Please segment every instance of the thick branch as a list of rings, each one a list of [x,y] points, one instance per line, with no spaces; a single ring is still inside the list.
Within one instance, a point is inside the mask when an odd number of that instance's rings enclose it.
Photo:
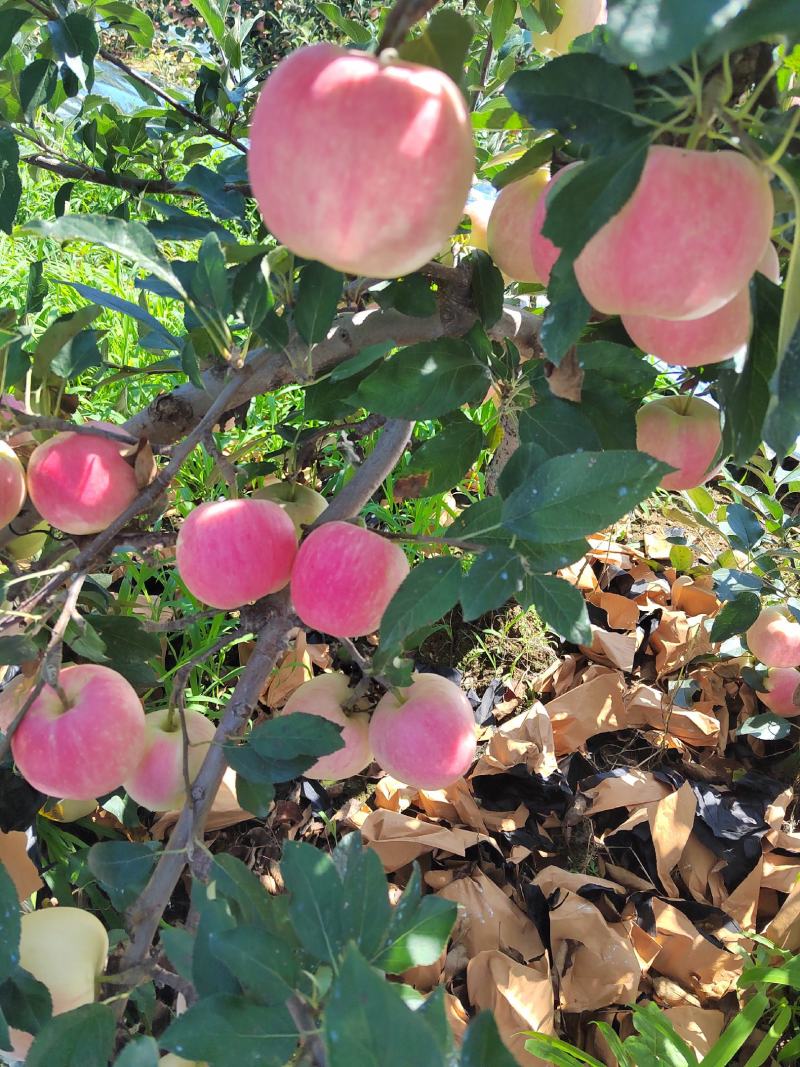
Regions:
[[[163,853],[147,885],[128,915],[131,942],[122,962],[122,969],[138,966],[147,959],[163,913],[192,851],[194,841],[201,836],[226,767],[225,746],[231,739],[240,735],[256,706],[266,680],[288,643],[289,636],[296,623],[289,611],[287,597],[284,593],[258,602],[244,621],[244,627],[259,632],[256,644],[235,688],[205,759],[193,785],[191,800],[184,806]]]

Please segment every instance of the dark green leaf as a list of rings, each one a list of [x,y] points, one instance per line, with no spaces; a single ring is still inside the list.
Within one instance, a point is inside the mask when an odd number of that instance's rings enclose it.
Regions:
[[[160,657],[161,648],[159,635],[146,630],[141,620],[134,616],[88,613],[85,618],[101,638],[106,648],[110,664],[139,690],[155,684],[157,680],[151,661]]]
[[[42,310],[49,286],[43,275],[44,260],[39,259],[29,264],[25,304],[25,314],[34,314]]]
[[[466,57],[473,34],[473,24],[462,15],[451,9],[443,9],[433,15],[424,31],[420,36],[406,41],[399,49],[400,57],[407,61],[438,68],[446,73],[457,83],[461,81]]]
[[[19,79],[19,92],[20,102],[26,115],[31,118],[38,108],[48,103],[54,94],[58,79],[58,67],[52,60],[42,58],[33,61],[24,68]]]
[[[653,491],[669,468],[643,453],[631,451],[614,451],[553,457],[535,470],[528,484],[520,486],[504,501],[502,513],[503,526],[525,539],[538,543],[556,543],[560,540],[575,540],[602,529],[621,518]]]
[[[160,944],[174,970],[180,975],[190,981],[192,976],[192,959],[195,940],[195,936],[183,927],[170,927],[162,926],[160,933]]]
[[[435,294],[428,279],[421,274],[416,273],[389,283],[385,288],[374,290],[372,294],[380,307],[385,310],[392,308],[402,314],[417,317],[427,317],[436,313],[438,305]]]
[[[502,1042],[494,1017],[490,1011],[481,1011],[471,1022],[464,1037],[460,1063],[461,1067],[515,1067],[517,1061]]]
[[[533,606],[545,625],[559,636],[572,643],[582,645],[591,644],[592,636],[585,601],[580,591],[566,581],[556,576],[536,574],[527,574],[525,578],[523,607]]]
[[[412,569],[397,591],[384,612],[381,624],[381,636],[382,646],[387,648],[400,645],[406,637],[423,627],[438,620],[458,602],[461,574],[461,563],[457,558],[449,556],[439,556],[424,560]]]
[[[315,6],[320,13],[333,25],[352,40],[357,45],[363,46],[370,43],[371,37],[370,31],[355,20],[344,17],[336,4],[331,2],[317,2]]]
[[[458,515],[447,530],[447,535],[449,539],[470,541],[482,544],[493,543],[507,543],[510,539],[508,532],[504,530],[501,524],[502,500],[497,495],[476,501]]]
[[[342,295],[343,274],[320,263],[314,262],[308,264],[301,269],[294,315],[295,324],[300,335],[310,346],[325,339],[335,316],[338,303]]]
[[[519,158],[491,179],[495,189],[500,190],[510,183],[521,179],[550,162],[554,150],[561,142],[560,138],[553,136],[538,141]]]
[[[423,1018],[417,1015],[406,1006],[395,986],[382,980],[352,945],[331,988],[323,1020],[323,1028],[328,1067],[400,1067],[442,1067],[442,1059],[433,1033]]]
[[[465,341],[453,338],[441,338],[434,341],[421,343],[399,350],[360,383],[358,394],[361,403],[370,410],[396,418],[422,419],[437,418],[465,404],[476,403],[482,399],[490,383],[488,369],[480,364]]]
[[[342,839],[334,850],[333,859],[342,882],[344,899],[344,910],[341,916],[341,928],[342,940],[353,942],[365,957],[372,958],[383,944],[391,918],[391,907],[389,903],[386,879],[381,861],[374,850],[363,846],[360,833],[354,831]]]
[[[19,962],[20,922],[20,911],[16,888],[4,865],[0,862],[0,981],[4,981],[13,974]]]
[[[190,335],[184,335],[180,348],[180,358],[181,368],[188,378],[192,385],[200,389],[204,388],[199,362],[196,350]]]
[[[580,559],[587,553],[589,546],[585,540],[563,541],[552,544],[544,543],[533,543],[518,539],[515,542],[515,549],[520,556],[524,558],[528,569],[536,573],[548,572],[558,570]]]
[[[715,643],[724,641],[734,636],[744,633],[754,622],[760,611],[760,598],[755,592],[743,592],[735,599],[726,602],[714,619],[710,633],[710,640]]]
[[[144,887],[157,861],[162,846],[157,842],[101,841],[93,845],[88,851],[88,867],[108,894],[114,906],[121,910],[128,906]]]
[[[503,313],[504,279],[487,252],[476,249],[468,256],[471,267],[470,290],[472,301],[481,323],[488,328],[495,324]],[[513,6],[515,0],[511,0]]]
[[[770,385],[771,395],[764,428],[764,437],[767,444],[781,457],[792,451],[800,434],[800,322],[796,325],[787,347],[780,360]]]
[[[306,843],[294,841],[285,844],[281,868],[285,885],[291,897],[289,911],[295,932],[304,947],[314,958],[327,963],[336,963],[344,947],[343,924],[345,901],[343,886],[333,862],[325,853]]]
[[[530,69],[514,73],[505,85],[505,95],[515,109],[536,129],[543,131],[557,130],[577,145],[591,147],[598,151],[607,152],[636,137],[638,133],[633,117],[635,107],[632,85],[626,73],[597,56],[589,54],[573,54],[559,57],[534,70]]]
[[[0,1011],[10,1026],[31,1034],[37,1034],[50,1018],[52,1014],[52,1000],[50,992],[46,986],[21,967],[16,967],[12,973],[0,986]]]
[[[719,599],[724,601],[736,599],[743,592],[759,592],[763,587],[763,582],[759,577],[737,569],[722,568],[713,572],[712,576],[715,583],[715,592]]]
[[[31,9],[23,9],[11,7],[5,7],[0,12],[0,59],[5,56],[11,46],[14,38],[26,21],[33,17],[34,13]]]
[[[85,284],[63,280],[59,284],[70,286],[92,303],[124,314],[147,326],[151,334],[157,336],[163,349],[167,350],[176,349],[179,345],[178,339],[152,315],[144,308],[135,303]]]
[[[254,783],[280,782],[290,780],[302,774],[321,756],[329,754],[343,747],[340,727],[316,715],[297,712],[277,717],[258,724],[239,746],[231,746],[227,752],[228,762],[235,770]]]
[[[267,315],[274,308],[275,300],[269,281],[269,264],[265,255],[254,257],[238,269],[235,275],[232,288],[234,307],[247,326],[257,332]]]
[[[510,495],[517,486],[523,484],[538,467],[552,456],[540,443],[521,443],[514,450],[505,464],[498,480],[497,487],[499,494],[504,498]]]
[[[373,364],[387,356],[396,346],[395,342],[390,340],[368,346],[360,351],[357,355],[335,367],[330,376],[329,382],[338,382],[352,377],[362,372]]]
[[[412,966],[432,964],[438,959],[446,945],[457,915],[457,907],[442,898],[431,896],[421,897],[421,881],[419,867],[414,863],[411,875],[399,901],[393,910],[385,943],[380,953],[372,962],[386,973],[401,973]]]
[[[64,345],[53,359],[50,365],[53,373],[66,380],[77,377],[89,369],[102,366],[102,355],[98,346],[98,332],[94,330],[85,330],[77,334]]]
[[[115,1020],[111,1007],[98,1003],[86,1005],[52,1018],[42,1029],[34,1041],[25,1061],[27,1067],[106,1067],[113,1051],[115,1030]]]
[[[765,534],[765,528],[752,510],[739,503],[732,503],[726,507],[726,521],[732,535],[733,547],[752,553]]]
[[[540,333],[540,339],[547,358],[557,365],[570,348],[578,342],[590,318],[591,308],[579,288],[572,264],[568,256],[562,254],[552,270],[548,287],[548,304],[543,315]]]
[[[38,341],[34,356],[34,371],[44,378],[50,371],[52,363],[65,346],[69,345],[77,335],[95,320],[101,312],[100,307],[85,306],[74,312],[60,316],[49,325]]]
[[[192,905],[198,916],[198,920],[192,955],[192,983],[199,997],[205,997],[220,993],[237,995],[243,990],[237,974],[222,963],[212,946],[217,943],[214,939],[224,939],[236,929],[237,923],[228,899],[213,896],[211,887],[207,888],[195,881],[192,886]]]
[[[486,442],[480,423],[474,422],[461,412],[456,412],[444,421],[441,431],[426,441],[413,453],[408,473],[427,472],[428,479],[419,496],[432,496],[446,491],[456,485],[467,472],[478,457]]]
[[[585,405],[581,405],[553,396],[543,396],[531,407],[522,412],[519,418],[520,442],[537,444],[544,448],[547,458],[580,450],[597,451],[601,444],[597,434],[585,411]]]
[[[21,196],[22,188],[18,170],[19,158],[19,151],[15,137],[10,130],[2,129],[0,133],[0,230],[9,234],[11,233]]]
[[[78,65],[70,61],[79,58],[91,74],[94,58],[99,50],[100,44],[94,20],[86,14],[75,12],[61,19],[50,21],[48,25],[52,44],[57,55],[83,81],[83,72]]]
[[[123,2],[123,0],[99,0],[96,6],[100,14],[112,25],[125,29],[134,43],[148,50],[152,45],[154,33],[154,26],[149,16],[132,3]]]
[[[174,1020],[160,1039],[161,1046],[187,1059],[208,1061],[216,1067],[283,1067],[292,1054],[298,1039],[297,1031],[287,1010],[283,1005],[264,1006],[235,995],[215,994],[200,1001]]]
[[[743,11],[712,35],[704,52],[704,56],[711,62],[717,60],[726,52],[733,52],[764,39],[775,39],[787,36],[796,40],[798,35],[797,6],[795,0],[753,0]]]
[[[240,218],[244,216],[246,208],[243,194],[238,190],[228,188],[227,180],[223,175],[200,164],[194,164],[179,184],[181,188],[192,189],[199,193],[214,216],[220,219]]]
[[[762,741],[780,740],[788,736],[791,730],[791,725],[785,718],[773,713],[763,713],[747,718],[738,729],[739,735],[746,735],[753,736]]]
[[[199,249],[197,265],[192,281],[192,294],[198,302],[204,313],[211,312],[219,319],[224,319],[232,312],[232,300],[225,258],[218,236],[212,232],[205,237]]]
[[[39,649],[30,637],[21,634],[4,637],[0,637],[0,665],[18,665],[23,662],[38,659]]]
[[[503,546],[488,548],[479,555],[468,572],[462,576],[460,594],[464,620],[471,621],[504,604],[511,598],[517,596],[523,588],[523,572],[519,557],[516,552]]]
[[[490,35],[493,46],[496,52],[501,48],[509,31],[514,23],[517,8],[516,0],[495,0],[492,10],[490,24]]]
[[[147,1036],[138,1036],[126,1044],[114,1062],[112,1067],[158,1067],[159,1061],[158,1045],[154,1038]]]
[[[297,954],[290,945],[260,927],[241,926],[226,930],[222,929],[211,933],[209,937],[209,947],[211,952],[237,979],[246,993],[255,1000],[264,1004],[283,1004],[290,995],[299,975],[299,966]]]
[[[274,785],[270,782],[254,782],[245,778],[241,773],[236,776],[236,799],[241,808],[255,817],[261,819],[267,819],[274,801],[275,793]]]

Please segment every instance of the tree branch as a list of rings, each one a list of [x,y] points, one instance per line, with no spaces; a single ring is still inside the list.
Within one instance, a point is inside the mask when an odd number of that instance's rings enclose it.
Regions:
[[[410,28],[424,17],[436,4],[439,0],[399,0],[389,12],[377,50],[379,54],[386,49],[397,48],[403,43]]]

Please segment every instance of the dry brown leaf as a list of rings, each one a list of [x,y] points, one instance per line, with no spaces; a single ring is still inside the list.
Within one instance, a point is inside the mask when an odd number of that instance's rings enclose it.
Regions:
[[[665,783],[657,780],[653,774],[632,768],[623,770],[621,774],[606,778],[584,791],[584,795],[589,799],[590,803],[588,814],[592,815],[622,807],[635,808],[660,801],[672,792],[672,788]]]
[[[779,946],[793,952],[800,950],[800,882],[796,882],[774,917],[762,932],[763,936],[769,939]]]
[[[709,880],[711,873],[719,861],[713,852],[692,832],[686,842],[682,854],[678,862],[678,869],[685,885],[694,900],[707,903],[711,903],[711,896],[709,888]]]
[[[464,1007],[459,999],[451,993],[445,991],[444,996],[444,1003],[445,1013],[457,1046],[461,1046],[469,1021],[469,1017]]]
[[[487,751],[478,762],[470,778],[502,772],[519,764],[524,764],[530,772],[549,777],[557,768],[552,724],[548,709],[537,700],[532,707],[501,724],[492,734]]]
[[[688,990],[702,994],[713,999],[718,999],[734,988],[743,965],[742,958],[715,945],[700,933],[691,921],[679,911],[664,901],[654,898],[652,904],[656,927],[656,938],[662,947],[653,964],[653,969],[657,972],[671,978]]]
[[[722,1011],[711,1009],[705,1009],[688,1005],[682,1005],[665,1009],[664,1014],[680,1037],[691,1047],[698,1057],[705,1057],[721,1035],[726,1020]]]
[[[239,806],[236,796],[236,773],[229,767],[225,772],[219,789],[212,804],[205,828],[207,832],[225,828],[253,818],[252,814],[247,812]],[[153,838],[162,840],[177,820],[180,813],[176,811],[162,814],[150,831]]]
[[[648,685],[639,685],[634,688],[627,699],[627,720],[629,726],[641,726],[648,725],[671,735],[686,743],[699,747],[716,747],[720,732],[720,724],[717,718],[701,711],[682,708],[670,703],[669,698],[660,690]]]
[[[754,868],[732,892],[719,902],[720,908],[734,919],[742,929],[755,929],[757,917],[759,900],[762,886],[764,882],[764,859],[758,861]],[[724,885],[720,877],[720,888],[724,890]],[[795,875],[800,868],[795,868]]]
[[[425,853],[441,850],[452,855],[464,857],[467,849],[483,841],[499,851],[492,837],[472,831],[459,829],[447,829],[432,823],[395,812],[378,809],[372,812],[360,827],[364,842],[376,851],[386,871],[391,872],[399,869]]]
[[[656,668],[659,675],[667,674],[679,669],[696,657],[710,652],[712,648],[705,625],[705,616],[686,617],[685,613],[664,608],[660,622],[650,639],[650,645],[656,656]]]
[[[672,607],[685,612],[687,616],[714,615],[719,611],[722,602],[698,580],[693,579],[687,575],[683,575],[676,578],[672,585],[671,593]]]
[[[627,721],[623,699],[624,681],[617,672],[608,672],[580,685],[547,703],[546,709],[552,725],[556,753],[559,757],[574,751],[584,745],[588,739],[602,733],[626,729]]]
[[[546,955],[528,966],[518,963],[498,950],[487,950],[470,959],[467,969],[467,986],[470,1002],[476,1010],[492,1010],[501,1037],[521,1067],[545,1067],[545,1062],[525,1051],[526,1031],[554,1035],[554,1018],[553,995],[549,968]]]
[[[140,490],[146,488],[155,478],[158,472],[158,468],[152,448],[148,441],[142,439],[136,452],[134,463],[134,468],[137,486]]]
[[[587,558],[584,557],[557,572],[559,576],[583,592],[590,592],[598,587],[598,582],[591,565]]]
[[[588,601],[607,613],[608,626],[612,629],[629,631],[635,629],[639,619],[640,609],[636,601],[615,593],[605,591],[598,589],[589,595]]]
[[[393,482],[392,493],[394,502],[401,502],[405,500],[416,499],[423,495],[430,479],[430,470],[398,478]]]
[[[378,781],[373,798],[376,806],[390,811],[402,812],[416,802],[418,793],[416,787],[407,786],[389,775],[385,775]]]
[[[678,790],[648,808],[648,817],[655,854],[658,873],[665,890],[670,897],[677,899],[680,895],[678,888],[671,877],[671,871],[678,865],[685,846],[691,834],[697,806],[694,791],[687,781]]]
[[[13,831],[8,833],[0,833],[0,861],[13,880],[20,901],[26,900],[33,893],[42,887],[43,883],[36,868],[27,853],[27,835],[23,832]]]
[[[546,375],[550,391],[553,395],[578,404],[581,402],[581,394],[584,377],[584,371],[579,361],[576,348],[572,347],[565,354],[558,365],[547,364]]]
[[[292,644],[280,659],[276,668],[270,675],[262,696],[268,707],[276,709],[281,708],[289,698],[300,686],[313,677],[312,663],[307,644],[307,637],[305,631],[299,629]]]
[[[605,630],[596,626],[592,626],[592,644],[588,646],[580,646],[582,651],[592,659],[609,667],[614,667],[627,673],[631,673],[637,647],[638,639],[636,634],[621,634]]]
[[[483,951],[493,949],[510,950],[527,962],[542,955],[545,950],[535,925],[480,869],[475,869],[466,877],[455,879],[436,895],[458,904],[461,919],[455,939],[464,945],[470,958]]]

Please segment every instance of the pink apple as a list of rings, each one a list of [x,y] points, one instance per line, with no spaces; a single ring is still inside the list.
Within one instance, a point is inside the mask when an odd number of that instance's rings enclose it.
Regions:
[[[59,674],[59,683],[68,703],[65,708],[58,693],[47,684],[31,705],[12,739],[12,753],[18,770],[33,787],[51,796],[66,799],[82,799],[106,794],[118,788],[131,773],[141,758],[145,740],[145,716],[139,697],[125,678],[116,671],[101,665],[81,664],[64,667]]]
[[[332,521],[312,531],[301,545],[292,571],[291,595],[295,610],[306,627],[337,637],[354,637],[367,635],[378,629],[385,609],[409,571],[408,561],[399,546],[362,527],[345,522]]]
[[[499,193],[489,217],[487,236],[488,250],[498,268],[509,277],[520,282],[542,282],[541,278],[535,268],[531,248],[534,216],[548,182],[549,172],[543,168],[523,178],[504,187]]]
[[[201,602],[223,610],[235,609],[283,588],[288,582],[297,550],[297,538],[292,520],[276,502],[250,498],[206,503],[197,506],[184,520],[177,539],[176,560],[179,573],[190,592]]]
[[[754,657],[770,668],[787,668],[800,666],[800,624],[776,607],[765,607],[746,633],[747,645]]]
[[[768,670],[767,674],[764,680],[765,690],[758,693],[759,698],[770,710],[782,716],[789,717],[800,715],[800,704],[795,703],[794,697],[800,687],[800,671],[792,667],[776,667]]]
[[[169,723],[169,708],[148,713],[145,718],[145,746],[140,762],[122,785],[131,798],[138,804],[152,812],[174,811],[182,807],[186,797],[183,767],[183,732],[179,715],[175,712],[172,723]],[[185,713],[187,734],[189,740],[188,761],[190,781],[194,781],[207,754],[216,729],[214,723],[199,711],[188,709]]]
[[[677,469],[673,472],[665,475],[660,484],[663,489],[676,490],[693,488],[702,484],[712,476],[711,467],[722,443],[719,410],[706,401],[685,395],[658,398],[643,405],[637,413],[637,449]]]
[[[336,672],[317,676],[300,686],[290,697],[283,709],[282,714],[296,712],[317,715],[342,727],[341,738],[345,746],[317,760],[305,774],[308,778],[320,780],[343,780],[359,774],[373,761],[368,737],[369,719],[366,714],[343,711],[343,705],[351,694],[348,678],[344,674]]]
[[[737,152],[726,150],[708,152],[658,145],[650,148],[640,182],[625,206],[591,238],[575,261],[575,274],[584,296],[595,309],[605,314],[648,315],[669,319],[691,319],[707,315],[726,304],[745,288],[765,252],[771,229],[774,211],[768,172]]]
[[[26,489],[25,472],[21,462],[11,447],[0,439],[0,527],[5,526],[15,518],[21,509],[26,497]]]
[[[581,165],[580,161],[571,163],[557,171],[550,179],[542,194],[537,200],[535,204],[530,235],[530,251],[533,270],[542,284],[547,285],[553,268],[560,255],[561,250],[548,238],[543,235],[542,230],[545,223],[547,211],[547,202],[551,192],[557,183],[568,173]]]
[[[352,274],[389,278],[413,272],[435,255],[460,223],[475,164],[469,113],[460,90],[446,74],[432,68],[343,49],[327,42],[299,48],[280,62],[265,83],[253,115],[248,165],[251,185],[264,221],[272,233],[295,253]]]
[[[401,691],[402,703],[393,692],[387,692],[377,705],[370,722],[369,737],[376,760],[387,773],[407,785],[428,790],[445,788],[464,775],[475,758],[476,750],[475,723],[471,705],[462,690],[453,683],[437,675],[424,674],[415,676],[411,686]]]
[[[606,0],[560,0],[560,7],[563,13],[559,24],[552,33],[533,34],[533,43],[537,50],[548,55],[563,55],[569,51],[570,46],[576,37],[589,33],[596,26],[606,22]]]
[[[28,489],[32,502],[43,518],[55,528],[74,535],[95,533],[103,530],[133,503],[139,492],[133,467],[120,455],[120,446],[110,438],[66,432],[57,434],[34,450],[28,464]]]
[[[484,251],[488,251],[487,231],[494,202],[484,198],[478,198],[466,205],[464,212],[471,220],[471,231],[468,237],[468,244],[472,247]]]

